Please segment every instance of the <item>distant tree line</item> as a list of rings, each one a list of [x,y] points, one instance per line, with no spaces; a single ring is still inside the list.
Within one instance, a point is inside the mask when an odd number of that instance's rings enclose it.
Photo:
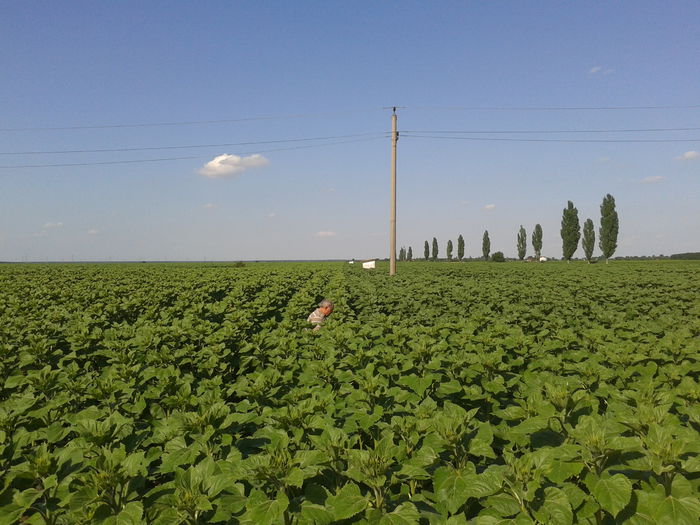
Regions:
[[[399,253],[399,261],[412,261],[413,259],[412,247],[409,246],[407,250],[405,247],[401,247]]]
[[[601,215],[599,231],[599,247],[607,263],[614,253],[617,247],[617,240],[619,228],[619,220],[615,205],[615,198],[608,193],[603,199],[600,209]],[[569,262],[577,249],[581,233],[578,212],[572,201],[568,201],[567,206],[562,212],[561,231],[563,258]],[[584,225],[583,238],[582,244],[586,260],[590,263],[592,259],[595,242],[595,234],[594,225],[591,219],[587,219]]]
[[[621,261],[623,260],[628,261],[636,261],[659,260],[700,260],[700,252],[686,252],[688,253],[670,254],[672,255],[658,254],[649,255],[621,256],[614,257],[611,259]]]
[[[700,260],[700,252],[688,252],[686,253],[674,254],[670,256],[670,259],[677,260]]]
[[[585,258],[589,263],[592,261],[596,238],[595,227],[592,219],[588,218],[584,223],[582,233],[577,210],[572,201],[568,201],[562,213],[561,230],[563,260],[570,261],[578,248],[580,242],[584,252]],[[617,240],[619,228],[619,221],[617,212],[615,208],[615,198],[608,193],[603,199],[600,209],[601,214],[598,232],[598,245],[606,262],[612,257],[617,247]],[[482,260],[505,261],[503,253],[499,251],[490,256],[491,250],[491,242],[488,230],[484,230],[482,241]],[[516,238],[517,259],[522,260],[527,256],[527,230],[520,224]],[[536,259],[540,260],[543,243],[543,232],[540,224],[536,224],[532,232],[531,242]],[[437,238],[433,236],[431,244],[427,239],[424,243],[424,261],[438,261],[439,249]],[[457,240],[457,261],[463,261],[465,256],[465,244],[464,237],[460,234]],[[399,254],[399,261],[413,260],[412,247],[406,248],[402,247]],[[454,245],[450,238],[446,245],[446,259],[452,262]],[[688,254],[677,254],[676,258],[694,259],[695,253]]]

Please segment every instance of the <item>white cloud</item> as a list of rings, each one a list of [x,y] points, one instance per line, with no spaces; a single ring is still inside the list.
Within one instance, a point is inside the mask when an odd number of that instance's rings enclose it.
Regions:
[[[660,182],[664,180],[666,178],[663,176],[658,175],[656,176],[650,176],[643,179],[640,182],[644,184],[651,184]]]
[[[99,230],[95,228],[92,228],[87,231],[87,234],[91,235],[95,235],[99,233]]]
[[[58,228],[63,227],[63,223],[61,222],[48,222],[43,225],[43,228],[47,229],[52,228]]]
[[[598,74],[608,75],[616,71],[612,68],[603,69],[603,67],[601,66],[594,66],[589,70],[589,74],[593,75]]]
[[[482,207],[484,208],[481,209],[488,211],[494,210],[496,207],[496,205],[494,204],[488,204]]]
[[[323,238],[332,237],[337,235],[336,232],[332,231],[320,231],[315,234],[316,237]]]
[[[201,175],[210,178],[224,178],[239,175],[249,169],[265,166],[270,163],[266,158],[258,154],[242,157],[235,155],[223,154],[216,157],[204,165],[198,172]]]
[[[680,156],[675,159],[680,160],[684,160],[684,161],[696,159],[700,157],[700,153],[699,152],[694,150],[691,150],[684,153]]]
[[[207,203],[202,206],[206,209],[212,209],[216,208],[216,204],[211,203]]]
[[[589,71],[590,74],[595,74],[601,71],[603,67],[599,66],[593,66]]]

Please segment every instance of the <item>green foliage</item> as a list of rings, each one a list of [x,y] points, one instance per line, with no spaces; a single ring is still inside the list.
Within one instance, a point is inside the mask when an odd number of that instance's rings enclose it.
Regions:
[[[482,253],[484,260],[488,260],[489,259],[490,249],[490,240],[489,235],[487,230],[486,230],[483,235],[482,244]]]
[[[612,195],[608,194],[604,197],[600,207],[601,217],[599,232],[599,246],[606,260],[612,257],[617,247],[617,239],[619,227],[619,221],[617,212],[615,208],[615,200]]]
[[[457,243],[457,247],[458,259],[460,261],[464,258],[465,252],[465,242],[463,236],[460,234],[458,237]]]
[[[541,255],[542,246],[543,242],[543,234],[542,229],[539,223],[535,225],[533,232],[531,240],[532,240],[532,245],[535,252],[535,256],[539,259]]]
[[[535,224],[535,228],[532,232],[532,246],[535,251],[535,256],[539,259],[542,254],[542,228],[539,224]]]
[[[592,258],[593,252],[595,245],[595,232],[593,223],[590,218],[585,221],[583,229],[582,247],[583,247],[585,256],[588,262],[590,262]]]
[[[506,260],[504,255],[503,252],[499,251],[494,253],[491,257],[492,262],[505,262]]]
[[[430,257],[430,250],[428,241],[426,240],[424,243],[424,257],[425,261],[428,261]]]
[[[399,253],[398,261],[405,261],[406,259],[406,251],[405,247],[401,247]]]
[[[570,260],[578,247],[579,239],[580,241],[581,232],[577,208],[574,207],[572,201],[568,201],[567,207],[563,211],[561,225],[561,231],[563,258],[568,261]]]
[[[435,261],[437,260],[439,252],[438,243],[437,239],[433,236],[432,245],[432,260]]]
[[[519,260],[523,260],[526,254],[527,244],[527,237],[526,232],[523,226],[521,224],[517,237],[517,251]]]
[[[406,260],[408,261],[412,261],[413,259],[413,255],[412,248],[410,245],[408,248],[407,256],[406,254]]]
[[[548,523],[695,524],[700,520],[700,280],[695,262],[620,262],[613,265],[407,265],[399,280],[337,263],[218,265],[3,265],[0,273],[0,523],[249,524],[375,523],[380,524]],[[320,332],[307,331],[306,317],[321,294],[333,298],[337,307]]]
[[[670,259],[677,260],[700,260],[700,252],[688,252],[686,253],[674,254],[670,256]]]
[[[447,244],[446,253],[446,254],[448,261],[451,261],[452,260],[453,250],[453,244],[451,240],[448,240]]]

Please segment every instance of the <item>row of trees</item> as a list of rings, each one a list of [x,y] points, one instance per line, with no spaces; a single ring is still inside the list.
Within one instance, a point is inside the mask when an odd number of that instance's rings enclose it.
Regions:
[[[431,245],[427,239],[424,244],[424,259],[427,261],[432,260],[434,261],[438,259],[439,251],[438,240],[433,236],[432,243],[432,252]],[[407,248],[401,247],[398,257],[399,261],[409,261],[413,260],[412,246]],[[460,234],[457,240],[457,259],[461,261],[464,257],[465,253],[465,242],[463,236]],[[485,231],[482,246],[482,252],[485,259],[489,259],[490,247],[490,241],[488,231]],[[446,248],[446,256],[448,260],[453,260],[454,245],[452,240],[448,240]]]
[[[612,195],[606,194],[600,207],[601,215],[599,233],[599,246],[606,261],[613,255],[617,247],[617,238],[619,227],[619,221],[615,206],[615,201]],[[572,201],[568,201],[567,207],[563,211],[560,234],[562,238],[563,248],[563,258],[568,262],[573,256],[581,239],[581,229],[578,216],[578,211],[574,206]],[[584,223],[582,244],[587,262],[591,261],[595,244],[595,231],[593,221],[589,218]],[[532,233],[531,242],[537,259],[541,258],[541,253],[543,242],[543,232],[540,224],[536,224]],[[527,250],[527,232],[521,224],[517,234],[517,253],[520,260],[524,260]],[[439,254],[438,240],[433,236],[432,247],[426,239],[424,246],[424,259],[436,261]],[[482,244],[482,253],[484,260],[488,260],[491,248],[488,230],[483,233]],[[407,248],[401,247],[399,254],[399,261],[413,261],[413,255],[412,246]],[[460,234],[457,240],[457,258],[460,262],[464,258],[465,250],[464,237]],[[446,256],[449,261],[453,260],[453,245],[452,240],[448,240],[446,248]]]
[[[432,240],[432,253],[427,239],[424,244],[424,258],[426,261],[431,260],[437,260],[439,253],[438,240],[434,237]],[[539,258],[542,246],[542,230],[541,225],[537,224],[533,233],[532,239],[533,247]],[[524,258],[526,250],[526,234],[525,230],[521,225],[518,237],[518,252],[520,260]],[[484,260],[488,260],[491,252],[491,244],[488,230],[485,230],[482,239],[482,255]],[[465,244],[463,236],[460,234],[457,241],[457,258],[459,261],[463,260],[465,252]],[[453,260],[453,245],[452,240],[448,240],[446,250],[446,254],[447,260]],[[409,246],[408,253],[411,255],[403,259],[401,254],[407,253],[403,247],[399,255],[399,260],[412,260],[412,251]]]
[[[619,228],[619,220],[615,205],[615,198],[608,193],[603,199],[600,209],[601,215],[599,231],[599,246],[606,261],[613,255],[617,247],[617,239]],[[563,211],[560,231],[562,240],[563,257],[568,262],[576,251],[581,237],[581,230],[577,210],[572,201],[568,201],[567,206]],[[582,245],[586,259],[590,264],[595,246],[595,228],[592,220],[588,218],[584,223]]]

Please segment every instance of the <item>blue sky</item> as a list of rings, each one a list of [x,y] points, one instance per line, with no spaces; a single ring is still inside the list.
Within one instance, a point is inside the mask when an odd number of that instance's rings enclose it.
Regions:
[[[398,243],[421,255],[424,240],[437,237],[444,255],[446,240],[465,236],[468,256],[479,256],[484,229],[490,232],[492,250],[515,256],[517,228],[544,227],[544,254],[561,257],[560,220],[568,199],[577,206],[581,223],[590,216],[598,227],[600,202],[607,192],[615,197],[620,218],[619,255],[666,254],[700,250],[700,128],[700,114],[700,4],[696,2],[287,2],[23,2],[5,2],[0,10],[0,260],[200,260],[356,258],[388,256],[390,168],[390,106],[398,106],[400,138],[398,146]],[[184,148],[248,142],[257,144]],[[610,142],[644,139],[666,142]]]

